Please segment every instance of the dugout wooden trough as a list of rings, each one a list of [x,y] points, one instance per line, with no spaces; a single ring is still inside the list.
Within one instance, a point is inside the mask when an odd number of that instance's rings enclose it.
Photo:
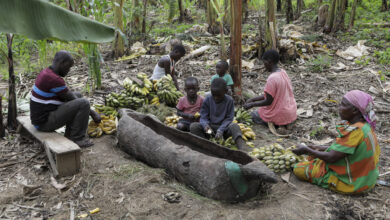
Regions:
[[[121,149],[153,167],[163,168],[172,175],[179,181],[184,183],[202,195],[213,199],[227,201],[242,201],[250,198],[256,196],[260,188],[265,182],[272,183],[277,183],[276,175],[258,160],[241,151],[234,151],[188,133],[166,126],[153,116],[139,113],[123,108],[120,112],[120,118],[117,131],[118,144]]]

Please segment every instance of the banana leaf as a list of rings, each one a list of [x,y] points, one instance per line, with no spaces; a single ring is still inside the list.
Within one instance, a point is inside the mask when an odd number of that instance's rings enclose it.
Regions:
[[[44,0],[0,0],[0,32],[18,34],[23,35],[34,40],[51,39],[66,41],[72,41],[94,43],[103,43],[113,41],[115,36],[115,28],[98,22],[82,16]]]

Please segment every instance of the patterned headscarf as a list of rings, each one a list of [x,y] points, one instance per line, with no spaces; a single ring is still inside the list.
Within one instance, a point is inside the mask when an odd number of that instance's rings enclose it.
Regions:
[[[348,92],[344,95],[344,96],[348,101],[360,111],[366,121],[370,124],[373,129],[375,129],[376,125],[376,118],[375,113],[373,109],[374,105],[372,97],[368,94],[359,90],[353,90]]]

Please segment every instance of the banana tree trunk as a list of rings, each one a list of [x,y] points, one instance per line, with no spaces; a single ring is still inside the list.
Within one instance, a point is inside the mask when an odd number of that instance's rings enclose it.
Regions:
[[[301,12],[303,7],[303,0],[297,0],[297,6],[296,19],[297,19],[301,16]]]
[[[3,138],[5,135],[5,128],[3,122],[2,106],[2,101],[3,97],[4,96],[0,95],[0,138]]]
[[[212,34],[216,34],[219,32],[219,28],[217,22],[217,13],[212,5],[213,4],[209,1],[207,1],[206,6],[206,8],[207,22],[209,26],[208,28],[208,32]]]
[[[332,32],[334,33],[338,31],[340,29],[344,27],[344,19],[345,15],[346,5],[347,0],[338,0],[338,4],[337,11],[335,18],[335,20],[333,24]]]
[[[182,0],[178,0],[179,12],[180,12],[179,21],[179,22],[183,22],[184,20],[184,12],[182,2]]]
[[[264,47],[263,43],[264,35],[264,30],[262,17],[261,13],[262,11],[260,7],[258,10],[258,21],[259,27],[258,25],[259,31],[259,40],[258,45],[259,43],[258,55],[258,59],[261,59],[264,52]]]
[[[267,0],[266,9],[266,32],[265,37],[266,43],[265,48],[266,46],[266,50],[272,49],[276,49],[277,47],[276,19],[275,14],[275,4],[274,0]]]
[[[331,8],[328,15],[326,23],[324,30],[325,33],[330,33],[332,30],[333,25],[335,17],[336,5],[336,4],[338,0],[332,0],[332,3]]]
[[[124,0],[115,0],[113,4],[114,12],[114,19],[115,27],[119,29],[123,32],[123,12],[122,14],[123,8]],[[117,32],[115,37],[114,46],[113,44],[114,48],[113,54],[115,58],[118,58],[123,56],[124,52],[124,41],[119,32]]]
[[[357,0],[354,0],[352,6],[350,19],[349,30],[351,30],[353,28],[354,24],[355,17],[357,4]]]
[[[277,0],[277,12],[281,12],[282,8],[282,1],[281,0]]]
[[[387,0],[382,0],[382,4],[381,9],[382,12],[387,10],[388,8],[387,4]]]
[[[140,6],[141,8],[139,0],[133,0],[133,8],[132,25],[133,23],[132,33],[136,35],[137,37],[140,34],[141,30],[141,23]]]
[[[247,21],[245,20],[247,19],[249,14],[248,7],[248,0],[243,0],[242,3],[242,9],[243,21]]]
[[[142,27],[142,31],[141,31],[144,36],[146,33],[146,21],[147,9],[147,5],[148,1],[147,0],[143,0],[143,12]]]
[[[293,13],[292,0],[286,0],[286,20],[287,24],[293,21],[294,16]]]
[[[236,7],[231,7],[231,16],[232,20],[231,25],[231,30],[230,53],[230,73],[233,77],[234,85],[234,91],[235,95],[241,97],[242,93],[241,82],[242,76],[241,67],[242,45],[241,39],[242,23],[242,0],[230,0],[231,5]]]
[[[15,130],[17,126],[17,119],[16,121],[17,113],[16,96],[15,89],[15,85],[14,64],[13,59],[12,44],[14,35],[12,34],[7,34],[7,41],[8,55],[7,60],[8,58],[9,72],[9,83],[8,112],[7,125],[8,129],[13,130]]]

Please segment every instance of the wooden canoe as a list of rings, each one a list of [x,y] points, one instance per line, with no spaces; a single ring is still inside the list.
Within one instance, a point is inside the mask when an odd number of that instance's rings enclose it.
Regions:
[[[152,115],[146,115],[123,108],[120,112],[120,119],[118,124],[117,133],[119,147],[139,160],[144,162],[152,167],[163,168],[181,182],[192,188],[200,194],[209,198],[226,201],[241,201],[256,196],[263,182],[276,183],[277,181],[276,175],[258,160],[241,151],[237,151],[226,148],[186,132],[183,132],[165,125]]]

